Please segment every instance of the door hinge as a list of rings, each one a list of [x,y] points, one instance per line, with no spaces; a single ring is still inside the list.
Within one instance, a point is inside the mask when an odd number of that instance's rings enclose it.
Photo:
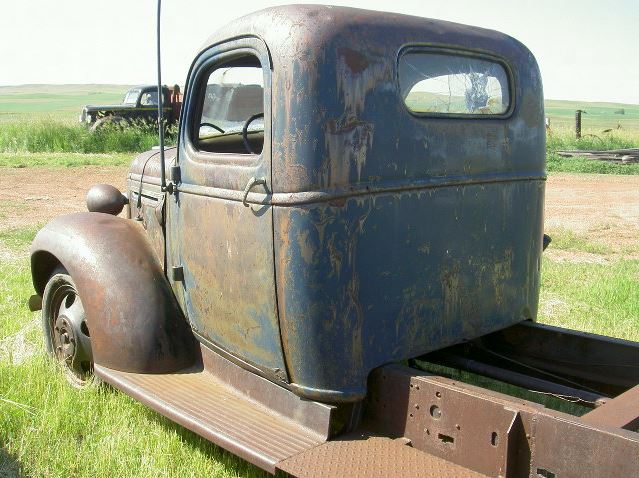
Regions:
[[[183,267],[181,266],[172,266],[170,270],[171,281],[172,280],[176,282],[178,281],[182,282],[184,280],[184,276]]]

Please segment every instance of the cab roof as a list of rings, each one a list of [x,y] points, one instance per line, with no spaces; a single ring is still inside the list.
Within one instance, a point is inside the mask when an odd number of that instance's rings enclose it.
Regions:
[[[237,19],[213,34],[205,43],[192,68],[234,40],[256,38],[263,42],[271,64],[272,87],[266,91],[272,122],[271,130],[273,191],[286,193],[320,191],[328,197],[359,187],[364,188],[383,183],[403,184],[442,175],[483,175],[497,173],[523,177],[532,171],[542,174],[545,134],[543,123],[543,94],[538,66],[532,54],[522,43],[507,35],[496,31],[439,20],[361,9],[316,5],[290,5],[265,9]],[[504,65],[508,72],[512,103],[507,115],[492,119],[416,117],[408,111],[400,94],[398,63],[404,52],[416,49],[425,51],[442,50],[451,55],[487,57]],[[401,167],[389,160],[389,156],[401,158]]]
[[[260,10],[233,21],[212,34],[202,46],[202,50],[228,39],[249,35],[261,38],[269,47],[274,62],[299,54],[301,48],[306,53],[320,49],[338,39],[342,40],[345,46],[361,43],[384,50],[396,49],[403,43],[426,42],[466,47],[472,42],[474,48],[494,51],[503,50],[507,43],[520,49],[523,45],[508,35],[492,30],[440,20],[400,14],[347,7],[320,5],[285,5]]]

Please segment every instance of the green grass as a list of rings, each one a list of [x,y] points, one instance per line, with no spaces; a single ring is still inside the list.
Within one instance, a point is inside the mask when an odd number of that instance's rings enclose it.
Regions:
[[[539,321],[553,325],[632,340],[639,341],[639,260],[628,260],[624,255],[639,252],[639,246],[625,248],[620,256],[619,251],[609,246],[591,241],[569,230],[557,229],[548,232],[553,239],[543,260],[542,270],[541,303]],[[607,261],[600,263],[554,261],[551,254],[552,250],[582,252],[599,256]]]
[[[47,167],[51,168],[62,167],[97,166],[125,166],[130,164],[134,157],[134,153],[100,153],[94,154],[72,153],[0,153],[0,167],[16,168],[37,167]]]
[[[561,172],[572,173],[590,173],[603,174],[626,175],[639,175],[639,164],[617,164],[606,161],[594,160],[581,157],[565,158],[559,156],[553,153],[548,153],[546,159],[546,169],[549,174]]]
[[[67,124],[50,120],[43,119],[25,122],[0,123],[0,152],[9,153],[40,152],[110,153],[117,152],[143,152],[158,144],[157,132],[152,127],[140,127],[120,128],[116,126],[103,128],[95,132],[79,124]],[[171,127],[167,135],[167,145],[175,140],[175,127]]]
[[[566,229],[554,229],[548,232],[552,239],[551,245],[550,247],[554,250],[581,251],[593,254],[598,254],[602,255],[611,254],[615,251],[608,246],[590,241],[570,230]]]
[[[0,340],[5,337],[18,331],[31,319],[30,314],[26,306],[28,299],[31,294],[32,287],[29,264],[27,256],[28,252],[28,246],[35,235],[37,228],[32,227],[0,232]]]
[[[567,150],[607,150],[618,149],[639,148],[639,132],[631,132],[615,131],[598,135],[590,134],[584,135],[578,139],[575,136],[573,131],[565,129],[551,131],[547,136],[546,147],[548,151]]]
[[[639,174],[639,164],[620,164],[607,161],[588,159],[584,157],[578,157],[564,158],[555,153],[559,150],[603,150],[639,148],[639,132],[618,131],[597,135],[587,135],[577,140],[572,131],[565,129],[551,131],[547,136],[546,149],[547,170],[549,173],[558,172],[634,175]]]
[[[107,387],[79,391],[68,386],[58,369],[39,348],[36,355],[19,365],[0,362],[0,427],[3,446],[14,458],[15,464],[25,476],[44,477],[173,477],[208,476],[213,477],[266,476],[255,468],[149,410],[132,399]]]
[[[542,276],[542,302],[552,306],[541,308],[540,321],[553,325],[632,340],[639,341],[639,260],[622,260],[604,264],[555,262],[551,260],[544,260]]]

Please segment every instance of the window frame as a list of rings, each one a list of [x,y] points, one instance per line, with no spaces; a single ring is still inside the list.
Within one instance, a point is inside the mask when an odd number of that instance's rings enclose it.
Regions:
[[[185,94],[188,96],[188,103],[183,111],[182,121],[184,125],[180,136],[189,160],[197,163],[237,165],[242,166],[258,166],[266,155],[270,155],[271,127],[271,64],[268,52],[262,50],[259,40],[255,38],[245,38],[231,41],[225,44],[212,46],[195,59]],[[246,56],[254,56],[260,64],[263,74],[264,137],[262,150],[260,154],[225,152],[214,152],[202,150],[198,148],[199,134],[199,121],[202,109],[206,85],[211,74],[218,68],[223,68],[225,64]]]
[[[465,49],[435,47],[428,45],[410,45],[400,49],[397,57],[396,68],[396,83],[399,99],[408,113],[417,118],[463,119],[474,120],[478,119],[487,120],[497,120],[510,118],[512,116],[516,106],[518,93],[515,86],[515,82],[513,70],[505,58],[493,54]],[[429,55],[446,55],[487,61],[495,63],[499,65],[503,68],[506,75],[509,94],[509,104],[507,109],[503,113],[497,114],[481,114],[459,113],[435,112],[417,112],[410,109],[403,98],[401,87],[400,72],[400,62],[404,55],[418,53]]]

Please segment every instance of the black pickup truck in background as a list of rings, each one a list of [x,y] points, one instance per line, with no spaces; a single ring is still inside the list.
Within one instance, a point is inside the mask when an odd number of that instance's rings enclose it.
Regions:
[[[79,118],[80,123],[85,124],[95,131],[107,124],[117,124],[123,126],[142,123],[156,123],[158,115],[158,97],[156,85],[143,85],[130,88],[126,93],[121,104],[109,105],[85,105]],[[168,125],[178,122],[182,99],[182,95],[178,84],[170,88],[164,85],[163,92],[164,118]]]

